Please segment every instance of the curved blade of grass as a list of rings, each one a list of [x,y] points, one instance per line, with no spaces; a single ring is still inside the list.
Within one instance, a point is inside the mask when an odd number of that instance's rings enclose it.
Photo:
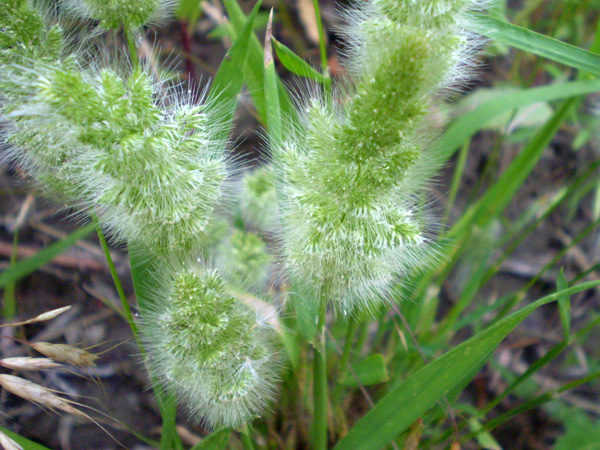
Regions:
[[[244,71],[240,69],[246,62],[252,29],[253,24],[255,20],[262,1],[263,0],[259,0],[254,7],[232,46],[228,51],[224,58],[212,83],[209,94],[209,98],[213,98],[221,102],[225,102],[229,103],[227,114],[224,118],[226,123],[231,123],[237,104],[237,98],[242,88],[243,82]]]
[[[490,431],[514,417],[522,413],[532,409],[558,397],[562,393],[580,386],[600,378],[600,371],[597,371],[585,377],[563,385],[560,388],[554,389],[529,400],[522,404],[491,420],[484,425],[480,430],[471,433],[463,438],[465,441],[475,437],[477,433]]]
[[[438,358],[412,375],[396,388],[390,392],[350,430],[348,434],[335,446],[333,450],[379,450],[405,431],[451,389],[465,379],[465,373],[469,373],[482,366],[493,351],[512,330],[538,307],[557,300],[562,295],[570,295],[600,285],[600,280],[581,284],[545,297],[504,318]]]
[[[17,263],[5,270],[0,275],[0,289],[8,284],[15,282],[27,275],[35,271],[44,265],[50,262],[56,257],[67,250],[74,245],[80,240],[92,233],[95,229],[95,224],[91,223],[76,230],[63,239],[54,243],[48,247],[40,251],[34,255]]]
[[[272,31],[273,9],[271,9],[265,37],[264,64],[264,78],[265,96],[267,120],[267,126],[271,146],[275,147],[281,143],[282,137],[282,119],[277,84],[277,75],[274,64],[272,48]]]
[[[537,163],[543,152],[550,143],[570,111],[572,107],[579,99],[573,98],[564,102],[551,118],[538,132],[534,137],[512,162],[499,179],[474,206],[470,208],[452,228],[447,235],[453,238],[464,236],[466,231],[474,224],[484,227],[495,217],[503,211]]]
[[[563,333],[565,340],[569,339],[571,330],[571,303],[569,296],[563,296],[558,300],[560,318],[563,329]],[[562,267],[557,281],[557,289],[562,290],[567,289],[568,285]]]
[[[51,450],[46,447],[34,442],[27,439],[0,426],[0,431],[1,431],[12,439],[16,442],[25,450]]]
[[[562,83],[530,89],[488,101],[469,113],[463,115],[454,122],[436,143],[433,153],[439,158],[441,163],[447,161],[454,153],[456,149],[463,145],[478,131],[492,119],[502,114],[517,108],[539,102],[545,102],[589,94],[600,91],[600,80],[588,80]]]
[[[201,442],[192,447],[190,450],[225,450],[227,444],[229,440],[232,433],[232,429],[225,429],[223,430],[219,430],[212,433],[208,436],[204,438]]]
[[[192,20],[195,18],[197,18],[200,7],[200,0],[181,0],[176,10],[176,15],[179,20]]]
[[[446,256],[447,262],[443,268],[442,280],[457,260],[462,248],[459,244],[468,238],[474,225],[484,228],[505,209],[512,199],[515,193],[523,183],[549,144],[574,105],[578,101],[577,97],[565,101],[548,122],[537,132],[535,136],[513,161],[494,185],[489,188],[481,199],[474,204],[446,234],[446,240],[441,243],[439,252]],[[429,270],[418,277],[414,298],[419,299],[424,298],[425,294],[432,284],[437,272]],[[414,305],[413,317],[414,323],[419,323],[423,314],[423,301],[416,301]]]
[[[252,33],[248,45],[248,53],[243,72],[245,82],[251,95],[259,117],[265,124],[267,120],[266,111],[266,102],[264,96],[264,81],[263,68],[264,54],[260,42],[254,33]],[[243,11],[235,0],[222,0],[230,20],[232,29],[234,35],[238,35],[242,32],[247,20]],[[278,78],[278,89],[282,112],[287,116],[292,117],[295,111],[286,89]]]
[[[341,384],[348,387],[356,387],[360,385],[365,386],[369,386],[382,383],[388,381],[389,377],[383,355],[379,353],[370,356],[354,364],[352,373],[346,373],[345,377],[341,380]]]
[[[582,49],[522,27],[482,14],[474,13],[476,19],[473,23],[473,30],[494,40],[557,62],[576,69],[600,76],[600,55]]]
[[[326,77],[316,70],[286,46],[273,38],[273,45],[279,59],[285,68],[296,75],[311,79],[320,83],[326,86],[330,86],[332,81],[331,79]]]

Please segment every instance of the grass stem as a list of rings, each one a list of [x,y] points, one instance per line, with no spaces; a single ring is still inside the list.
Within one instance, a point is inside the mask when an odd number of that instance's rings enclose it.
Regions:
[[[101,227],[97,224],[96,228],[98,237],[103,251],[116,289],[121,302],[124,314],[126,319],[129,324],[137,344],[141,351],[143,351],[143,346],[141,342],[138,329],[133,317],[131,310],[115,267],[114,262],[111,256],[110,251]]]
[[[254,444],[253,444],[249,427],[246,423],[243,428],[240,432],[240,437],[242,442],[243,450],[255,450]]]
[[[327,303],[323,300],[318,321],[318,333],[314,345],[313,378],[313,425],[312,423],[313,447],[314,450],[326,450],[328,434],[327,427],[328,391],[327,380],[326,339],[325,333],[326,319],[326,309]]]
[[[319,45],[321,62],[322,70],[324,76],[329,77],[329,71],[327,53],[326,42],[322,20],[320,10],[319,0],[313,0],[313,5],[315,12],[315,16],[319,37]]]
[[[131,29],[125,27],[125,36],[129,52],[131,64],[134,69],[139,66],[139,62],[136,43]]]

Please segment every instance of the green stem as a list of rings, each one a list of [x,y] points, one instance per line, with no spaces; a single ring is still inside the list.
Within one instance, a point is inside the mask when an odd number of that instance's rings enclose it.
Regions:
[[[355,348],[357,353],[360,354],[362,353],[363,349],[368,338],[369,330],[369,322],[367,321],[363,321],[360,325],[358,332],[357,342]]]
[[[461,181],[463,176],[470,145],[470,138],[462,147],[459,153],[456,165],[453,174],[450,191],[442,223],[447,224],[455,201],[457,196]]]
[[[137,344],[142,352],[144,349],[139,336],[139,331],[135,322],[128,302],[111,256],[109,248],[104,235],[100,226],[96,221],[97,234],[107,262],[114,284],[121,302],[124,314],[126,319],[129,324]]]
[[[240,435],[243,447],[243,450],[254,450],[254,445],[251,438],[250,428],[249,428],[248,424],[245,424],[243,428],[240,432]]]
[[[327,408],[328,404],[327,373],[326,348],[325,334],[327,302],[323,300],[318,321],[318,333],[314,345],[313,378],[313,422],[312,426],[313,438],[313,446],[314,450],[327,450]]]
[[[328,64],[326,43],[323,25],[320,10],[319,0],[313,0],[313,4],[315,12],[315,16],[316,20],[319,37],[319,44],[321,61],[322,71],[324,76],[329,77],[329,71]]]
[[[337,375],[338,382],[334,390],[332,397],[333,401],[338,401],[343,389],[342,381],[347,373],[349,360],[355,337],[360,321],[354,318],[351,318],[348,325],[343,349],[339,365],[338,376]]]
[[[128,27],[124,26],[125,32],[125,37],[127,42],[130,58],[131,64],[134,69],[139,67],[139,62],[136,44],[132,32]]]

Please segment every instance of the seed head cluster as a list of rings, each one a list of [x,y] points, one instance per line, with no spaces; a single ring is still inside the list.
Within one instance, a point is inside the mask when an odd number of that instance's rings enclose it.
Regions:
[[[153,365],[169,387],[179,394],[192,415],[212,427],[221,426],[236,427],[260,413],[274,394],[277,377],[277,362],[274,347],[274,330],[258,310],[247,305],[229,287],[216,269],[207,269],[207,265],[196,262],[168,271],[169,277],[162,281],[162,291],[153,303],[153,310],[146,313],[143,327],[148,338],[151,351]]]
[[[430,110],[441,96],[467,79],[478,41],[468,32],[468,11],[485,6],[478,0],[372,0],[344,13],[347,24],[342,30],[349,44],[345,57],[350,79],[331,94],[314,95],[300,102],[299,120],[291,120],[272,150],[274,164],[254,171],[232,184],[233,164],[226,136],[230,126],[224,118],[230,105],[220,106],[218,92],[206,101],[166,79],[159,68],[137,63],[116,65],[117,57],[103,65],[89,60],[93,52],[75,44],[77,33],[66,33],[60,18],[74,16],[99,25],[95,33],[124,29],[127,35],[159,20],[176,4],[171,0],[63,0],[56,5],[64,14],[52,15],[36,0],[0,0],[0,119],[2,159],[22,168],[47,195],[92,217],[117,241],[140,250],[151,259],[146,276],[155,280],[148,291],[140,327],[148,348],[149,366],[180,399],[195,418],[212,427],[237,427],[259,415],[275,395],[278,365],[272,309],[260,308],[259,294],[282,269],[291,282],[343,314],[372,309],[385,300],[404,273],[427,262],[435,254],[428,236],[430,226],[422,209],[424,185],[436,168],[435,157],[425,151],[434,136]],[[47,358],[0,361],[4,367],[46,366],[61,363],[92,368],[96,356],[61,344],[37,343],[33,347]],[[0,387],[28,399],[36,395],[66,412],[74,407],[18,378],[0,374]],[[270,253],[273,241],[280,250],[276,258]]]
[[[443,91],[462,78],[475,44],[463,30],[466,11],[481,6],[481,2],[464,0],[376,0],[345,13],[348,24],[343,30],[350,45],[346,58],[351,78],[349,85],[331,96],[314,96],[303,103],[301,124],[283,134],[290,137],[273,150],[279,171],[277,186],[283,226],[281,242],[286,269],[292,282],[310,287],[315,299],[326,299],[336,310],[346,313],[372,308],[385,299],[400,277],[412,268],[428,261],[434,253],[427,237],[428,226],[419,206],[423,184],[435,168],[435,159],[424,151],[432,136],[429,117],[432,103]]]
[[[117,242],[123,242],[151,256],[158,281],[149,296],[153,301],[141,326],[150,350],[151,366],[186,404],[193,416],[213,426],[237,426],[259,414],[273,396],[277,370],[272,327],[234,292],[231,286],[237,286],[241,293],[263,287],[271,260],[261,236],[229,225],[219,214],[230,195],[229,181],[232,170],[226,124],[217,101],[199,102],[195,91],[184,91],[163,79],[160,68],[88,62],[90,51],[72,51],[78,46],[67,44],[61,22],[37,8],[38,3],[27,0],[0,0],[0,114],[4,143],[1,157],[25,170],[47,195],[92,216]],[[173,1],[145,0],[66,0],[60,4],[69,12],[100,22],[101,27],[135,29],[155,19],[173,6]],[[95,355],[67,345],[38,342],[31,345],[51,361],[93,368]],[[229,268],[225,270],[195,262],[193,268],[181,268],[194,252]],[[4,360],[4,367],[45,367],[49,362],[39,358],[35,360]],[[5,376],[0,383],[13,393],[16,380]]]
[[[174,0],[164,1],[166,0],[65,0],[68,8],[74,13],[82,18],[99,21],[102,27],[112,29],[116,29],[124,25],[129,28],[137,28],[149,24],[155,24],[165,19],[169,14],[177,2]]]

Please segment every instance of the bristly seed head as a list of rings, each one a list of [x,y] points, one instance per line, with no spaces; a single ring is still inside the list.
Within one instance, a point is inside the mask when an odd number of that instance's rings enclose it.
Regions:
[[[145,314],[142,330],[147,338],[150,351],[151,365],[163,379],[168,387],[176,392],[194,417],[200,417],[210,427],[236,427],[248,421],[261,412],[273,397],[277,378],[277,362],[273,345],[273,330],[266,321],[257,321],[255,312],[232,292],[218,272],[194,263],[172,271],[165,281],[163,292],[158,295],[152,310]]]
[[[176,0],[65,0],[66,6],[74,13],[85,19],[90,19],[99,21],[104,28],[111,29],[117,29],[122,26],[132,29],[137,28],[149,24],[155,24],[163,20],[169,16],[174,7],[180,1]]]
[[[325,299],[337,310],[345,313],[372,308],[389,299],[389,294],[400,278],[413,268],[428,263],[435,254],[428,240],[428,226],[421,213],[419,197],[425,181],[436,169],[436,163],[423,152],[434,135],[428,122],[431,107],[443,90],[465,77],[465,58],[473,53],[472,44],[462,27],[467,22],[465,11],[481,7],[482,2],[477,0],[375,0],[345,13],[348,25],[344,30],[350,46],[348,57],[352,77],[350,87],[343,88],[332,97],[316,96],[303,104],[302,123],[282,133],[288,138],[273,151],[278,171],[277,190],[282,220],[281,252],[291,282],[310,290],[314,298]]]

